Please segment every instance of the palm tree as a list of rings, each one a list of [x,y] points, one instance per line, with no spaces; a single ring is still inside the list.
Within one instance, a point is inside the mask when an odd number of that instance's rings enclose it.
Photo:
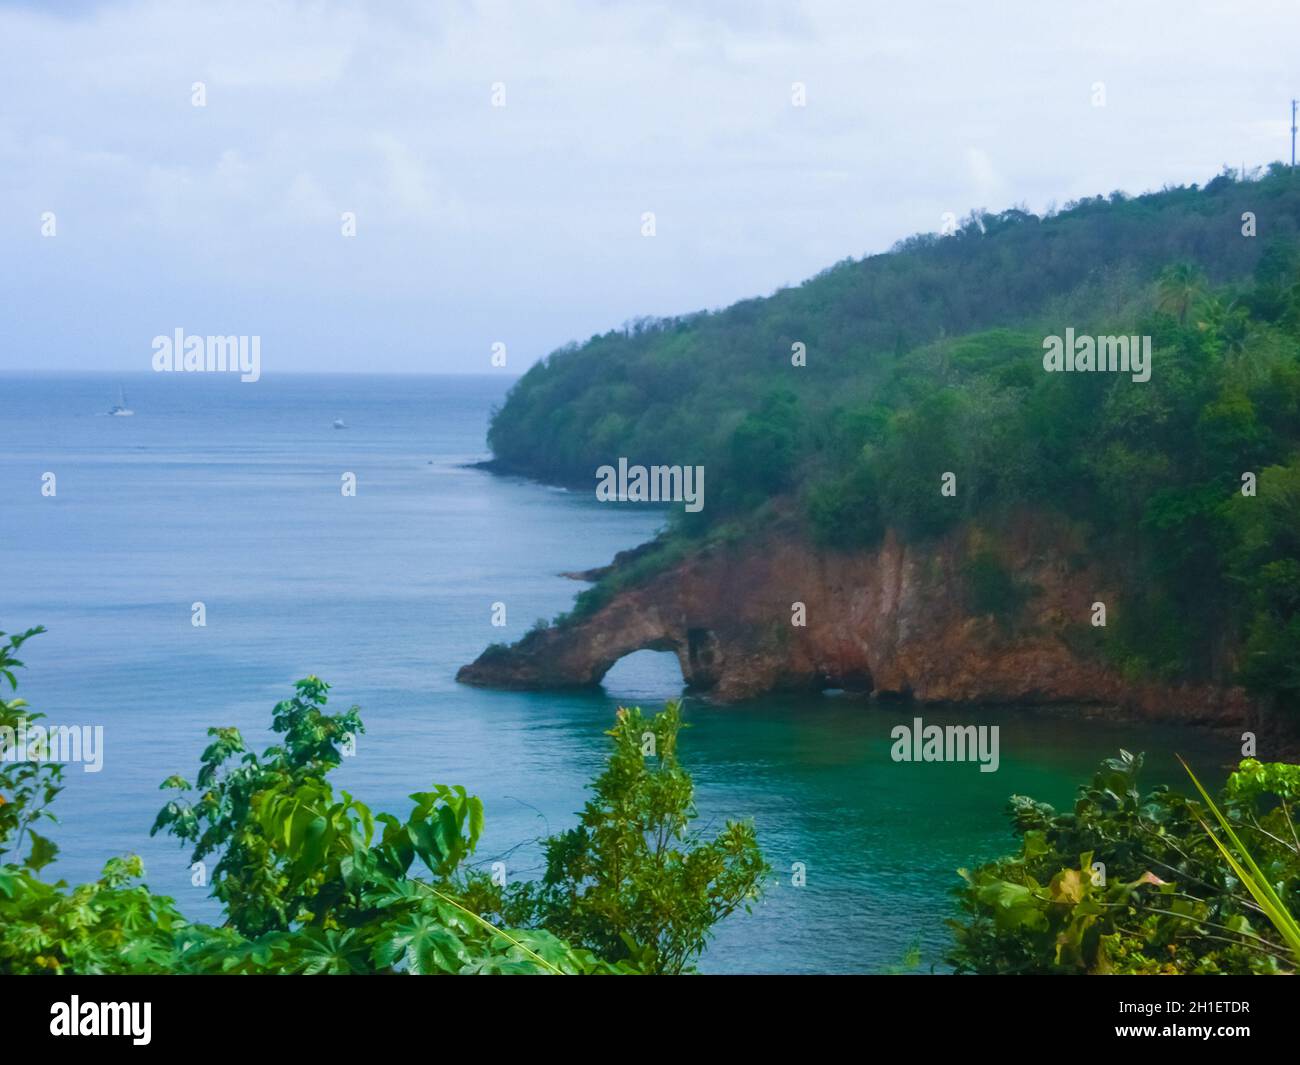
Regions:
[[[1185,325],[1188,312],[1204,290],[1205,278],[1200,268],[1191,263],[1184,262],[1167,266],[1158,279],[1157,305],[1158,309],[1175,315],[1181,326]]]
[[[1205,299],[1198,314],[1197,327],[1201,332],[1208,332],[1220,351],[1230,358],[1241,353],[1245,346],[1249,333],[1249,316],[1245,308],[1241,307],[1235,299],[1226,303],[1222,300],[1212,296]]]

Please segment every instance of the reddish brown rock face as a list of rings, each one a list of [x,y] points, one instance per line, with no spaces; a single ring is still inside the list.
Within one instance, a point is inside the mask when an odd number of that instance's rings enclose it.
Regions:
[[[1026,520],[995,546],[1007,569],[1033,593],[1012,627],[970,613],[963,569],[973,535],[968,530],[925,545],[903,545],[892,534],[874,551],[849,553],[821,550],[785,527],[730,547],[711,548],[620,592],[587,619],[532,633],[510,648],[491,648],[459,672],[458,679],[471,684],[529,689],[595,685],[622,656],[643,649],[674,651],[688,686],[719,701],[734,701],[773,691],[840,688],[932,702],[989,702],[1099,704],[1138,716],[1222,724],[1250,724],[1256,711],[1240,689],[1210,684],[1172,686],[1124,680],[1097,655],[1077,651],[1069,633],[1089,633],[1092,603],[1104,601],[1113,618],[1123,603],[1122,589],[1111,586],[1104,571],[1068,562],[1081,553],[1066,531],[1050,522]],[[804,603],[806,626],[792,624],[795,603]]]

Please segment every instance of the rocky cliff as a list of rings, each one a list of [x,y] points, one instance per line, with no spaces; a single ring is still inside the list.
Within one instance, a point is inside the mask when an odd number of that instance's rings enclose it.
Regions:
[[[797,529],[780,523],[735,545],[707,547],[653,576],[623,588],[591,615],[532,633],[511,647],[493,647],[459,671],[458,679],[471,684],[530,689],[595,685],[621,656],[643,649],[673,651],[689,687],[716,700],[734,701],[772,691],[844,689],[929,702],[994,702],[1100,704],[1136,716],[1250,727],[1258,713],[1240,689],[1210,684],[1166,685],[1125,680],[1099,655],[1090,621],[1094,601],[1122,610],[1122,592],[1104,570],[1077,562],[1085,553],[1068,528],[1046,520],[1021,520],[997,540],[996,551],[1027,595],[1014,620],[972,614],[965,570],[977,534],[968,529],[923,546],[906,545],[890,534],[875,551],[849,553],[817,549]]]

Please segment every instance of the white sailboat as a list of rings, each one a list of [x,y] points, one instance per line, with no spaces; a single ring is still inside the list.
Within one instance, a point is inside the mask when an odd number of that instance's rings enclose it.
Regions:
[[[123,387],[119,383],[118,390],[118,400],[107,412],[109,415],[121,417],[134,415],[134,411],[127,407],[127,401]]]
[[[335,419],[333,422],[333,428],[337,430],[342,429],[347,429],[348,427],[342,419]]]

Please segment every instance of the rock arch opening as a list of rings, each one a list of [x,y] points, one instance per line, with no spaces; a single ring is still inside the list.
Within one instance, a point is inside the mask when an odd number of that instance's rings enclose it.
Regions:
[[[601,686],[608,695],[630,703],[634,702],[644,705],[654,705],[680,696],[686,684],[677,654],[667,649],[643,648],[626,654],[617,659],[602,677]]]

